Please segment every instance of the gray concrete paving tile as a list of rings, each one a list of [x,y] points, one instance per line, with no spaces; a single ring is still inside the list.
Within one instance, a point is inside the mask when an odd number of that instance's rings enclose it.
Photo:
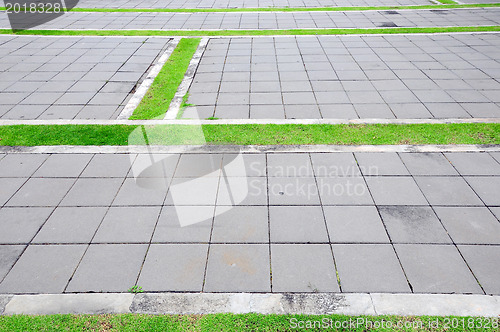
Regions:
[[[331,178],[317,178],[318,189],[322,204],[327,205],[372,205],[374,204],[364,180],[360,177],[333,177]]]
[[[309,154],[304,153],[298,154],[288,154],[286,153],[282,154],[276,153],[278,154],[269,154],[267,157],[267,171],[269,177],[313,177],[313,171]]]
[[[389,239],[385,230],[384,226],[377,210],[374,206],[325,206],[323,207],[331,242],[334,243],[361,243],[365,242],[376,243],[389,243]]]
[[[215,211],[215,206],[165,206],[161,212],[153,238],[153,242],[202,242],[209,243],[212,227],[212,222]]]
[[[142,178],[138,180],[131,178],[126,178],[113,203],[114,206],[142,206],[155,205],[157,206],[162,205],[166,197],[168,188],[169,180],[164,178]]]
[[[160,212],[160,206],[156,207],[111,207],[104,218],[92,242],[97,243],[146,243],[151,240]]]
[[[219,206],[250,205],[267,205],[267,182],[265,178],[261,177],[222,177],[220,180],[217,196],[216,204]]]
[[[269,205],[319,205],[320,203],[317,186],[314,178],[306,177],[271,177],[268,179],[268,183]]]
[[[357,163],[352,153],[337,153],[333,154],[329,153],[311,153],[310,156],[314,170],[314,175],[317,177],[325,177],[348,176],[360,176],[361,174]]]
[[[433,116],[423,104],[417,103],[406,103],[402,104],[391,104],[389,105],[392,111],[396,116],[397,118],[406,119],[416,119],[420,118],[425,119],[432,118]]]
[[[451,162],[461,175],[500,175],[500,163],[493,159],[489,154],[485,153],[445,153],[446,158]]]
[[[21,105],[21,104],[13,107],[9,112],[5,113],[2,117],[4,119],[9,119],[13,120],[20,119],[32,120],[37,119],[49,108],[49,104],[31,105]]]
[[[284,105],[285,114],[287,119],[307,119],[322,118],[321,114],[317,105]]]
[[[494,103],[460,103],[460,106],[464,108],[472,117],[485,118],[494,118],[500,116],[500,107]]]
[[[224,154],[223,161],[224,168],[223,171],[224,176],[232,177],[233,176],[238,177],[242,177],[246,176],[251,177],[265,177],[267,173],[266,172],[266,155],[262,154]]]
[[[400,153],[399,155],[407,168],[412,175],[458,175],[458,172],[454,169],[449,160],[440,153]]]
[[[69,244],[76,243],[90,243],[108,208],[100,207],[58,207],[51,215],[33,240],[33,243],[65,243]]]
[[[92,157],[92,154],[54,154],[49,156],[42,166],[32,175],[35,177],[78,177],[86,167]]]
[[[37,118],[38,120],[61,119],[72,119],[82,110],[83,106],[81,105],[51,105],[41,114]]]
[[[220,105],[216,106],[215,110],[214,117],[221,119],[240,119],[249,118],[250,112],[250,107],[247,103],[247,105]]]
[[[500,180],[496,177],[467,177],[466,180],[472,188],[486,205],[495,206],[500,206]]]
[[[319,106],[322,117],[326,119],[341,119],[339,118],[355,119],[359,118],[358,114],[352,104],[329,104],[327,105],[321,105]]]
[[[435,118],[470,118],[470,116],[460,104],[456,103],[423,103]]]
[[[430,207],[414,207],[392,206],[379,207],[379,211],[390,238],[393,243],[437,243],[446,244],[452,242],[447,233],[433,211]]]
[[[285,119],[285,113],[283,105],[250,105],[250,119]]]
[[[75,181],[74,179],[43,178],[30,178],[7,203],[8,206],[57,206],[68,192]]]
[[[268,210],[266,206],[235,206],[226,211],[226,207],[218,207],[216,209],[211,241],[218,243],[269,243]]]
[[[20,245],[4,245],[0,247],[0,280],[2,280],[7,274],[23,252],[26,246]]]
[[[270,292],[270,279],[269,246],[256,244],[252,245],[217,245],[215,244],[210,246],[205,280],[204,291],[209,292]]]
[[[204,119],[215,116],[214,115],[214,107],[213,105],[211,106],[202,106],[186,107],[184,110],[181,118],[184,119]]]
[[[384,177],[367,177],[366,182],[376,204],[379,205],[428,205],[427,201],[420,191],[414,180],[410,177],[390,177],[386,176]]]
[[[340,290],[337,281],[335,268],[332,253],[329,245],[285,245],[287,244],[277,245],[271,245],[271,263],[273,274],[273,292],[339,292]]]
[[[0,160],[0,177],[28,177],[32,175],[42,164],[48,157],[48,155],[42,154],[9,154]]]
[[[500,286],[498,283],[498,276],[500,273],[500,246],[482,246],[462,245],[457,247],[463,256],[474,275],[478,280],[486,294],[496,295],[500,294]]]
[[[183,178],[196,177],[215,177],[219,176],[222,165],[222,154],[183,154],[181,156],[175,172],[175,177]]]
[[[447,245],[428,245],[406,244],[398,244],[395,248],[409,282],[412,286],[414,293],[470,293],[479,294],[483,292],[471,272],[460,255],[456,247]]]
[[[459,177],[419,177],[415,177],[415,180],[418,185],[431,205],[484,205],[475,193],[474,193],[463,179]]]
[[[255,105],[281,105],[283,101],[282,102],[282,98],[281,93],[277,92],[262,92],[264,93],[257,92],[253,92],[249,94],[250,98],[250,104]]]
[[[384,104],[353,104],[356,113],[359,118],[371,118],[392,119],[396,117],[388,105]]]
[[[17,191],[27,180],[26,178],[0,178],[0,188],[3,188],[0,192],[0,206],[3,206]]]
[[[125,292],[131,287],[135,285],[138,276],[146,254],[148,245],[126,244],[94,244],[90,245],[68,286],[65,292]]]
[[[490,152],[490,154],[499,164],[500,162],[500,152]]]
[[[397,257],[391,245],[382,244],[372,245],[365,244],[363,245],[332,245],[332,248],[335,260],[341,287],[343,292],[388,292],[409,293],[410,289]]]
[[[173,175],[177,166],[178,161],[180,154],[144,154],[142,153],[137,155],[127,176],[129,177],[133,177],[139,185],[145,185],[155,184],[156,179],[162,178],[162,181],[158,187],[151,186],[157,188],[163,188],[165,185],[165,180],[169,180]],[[148,179],[154,179],[153,181],[149,181]]]
[[[449,234],[455,243],[464,244],[500,244],[500,223],[488,209],[484,207],[436,207],[435,211]]]
[[[208,249],[208,245],[194,244],[152,244],[148,251],[146,259],[139,278],[138,283],[145,291],[171,291],[198,292],[202,291]]]
[[[0,285],[0,293],[62,293],[85,251],[86,245],[49,245],[45,246],[37,245],[33,245],[28,247],[8,274]]]
[[[26,244],[30,243],[30,242],[53,211],[53,208],[42,207],[32,208],[5,208],[0,209],[0,243],[5,244],[15,244],[19,243]]]
[[[80,111],[74,118],[77,119],[109,119],[113,118],[113,114],[117,111],[117,105],[112,106],[100,105],[101,106],[93,105],[85,105]]]
[[[329,92],[315,92],[314,95],[318,104],[320,105],[341,104],[348,104],[356,101],[351,101],[348,96],[344,91],[331,91]],[[304,100],[308,102],[301,102],[304,104],[314,103],[316,101],[313,99],[308,98],[310,99],[308,100],[310,101]],[[294,98],[301,98],[298,96]]]
[[[120,178],[79,178],[63,200],[61,202],[60,206],[110,206],[124,180]]]
[[[104,177],[108,178],[119,177],[125,177],[129,171],[133,162],[135,158],[135,155],[123,154],[96,154],[82,173],[81,177]]]
[[[399,157],[399,155],[395,153],[355,153],[355,157],[359,165],[361,172],[365,175],[377,176],[382,175],[409,175],[409,173],[405,166]]]
[[[290,242],[294,243],[298,242],[303,243],[328,242],[328,236],[321,206],[270,206],[269,211],[270,237],[272,243],[283,243]]]
[[[202,177],[198,178],[174,178],[171,182],[170,188],[165,201],[165,204],[170,205],[215,205],[217,193],[219,186],[219,178],[215,177]]]

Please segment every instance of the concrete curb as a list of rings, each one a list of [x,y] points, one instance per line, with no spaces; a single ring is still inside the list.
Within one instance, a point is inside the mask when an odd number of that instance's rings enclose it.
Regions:
[[[350,294],[328,293],[155,293],[145,294],[111,293],[99,293],[81,294],[56,294],[0,296],[0,314],[6,315],[23,314],[62,314],[67,313],[80,314],[126,313],[149,314],[193,314],[238,313],[283,314],[314,314],[377,315],[401,315],[470,316],[497,317],[500,313],[500,296],[447,294],[384,294],[354,293]]]
[[[326,124],[338,125],[339,124],[435,124],[468,123],[500,123],[500,118],[451,118],[449,119],[223,119],[215,120],[193,119],[169,119],[147,120],[129,120],[125,119],[107,120],[89,120],[79,119],[71,120],[67,119],[51,120],[0,120],[0,126],[19,125],[147,125],[151,126],[156,125],[229,125],[260,124],[294,124],[303,125]]]
[[[0,146],[0,153],[5,153],[14,154],[19,153],[44,154],[83,154],[87,153],[92,154],[141,153],[174,153],[178,154],[197,153],[195,154],[206,153],[334,153],[357,152],[383,152],[416,153],[447,152],[500,152],[500,145],[354,145],[240,145],[179,145],[165,146],[147,145],[139,146],[135,145],[127,146],[78,146],[56,145],[54,146],[35,146],[31,147],[17,146]]]

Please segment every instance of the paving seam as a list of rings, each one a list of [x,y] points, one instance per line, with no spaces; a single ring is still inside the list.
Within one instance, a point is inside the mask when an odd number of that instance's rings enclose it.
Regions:
[[[79,146],[56,145],[52,146],[0,146],[0,153],[15,154],[116,154],[124,153],[127,154],[153,154],[157,153],[176,154],[232,153],[244,153],[248,154],[257,153],[334,153],[357,152],[379,152],[420,153],[443,152],[500,152],[500,145],[175,145],[169,146],[153,145],[133,146],[135,145],[123,146]]]
[[[151,68],[146,77],[122,111],[117,118],[119,120],[126,120],[132,115],[134,111],[140,103],[153,83],[156,77],[160,72],[164,65],[170,57],[180,40],[180,38],[175,38],[168,42],[168,46],[155,65]]]
[[[170,104],[168,109],[165,114],[164,119],[169,120],[176,119],[180,111],[184,96],[187,92],[193,80],[199,64],[206,47],[209,41],[209,37],[205,37],[201,39],[201,40],[190,62],[183,79],[178,88]]]
[[[3,315],[26,314],[57,314],[61,313],[84,314],[123,313],[152,314],[202,314],[225,313],[298,314],[335,314],[358,315],[412,315],[497,317],[500,313],[500,296],[448,294],[400,294],[370,293],[243,293],[145,293],[141,294],[117,293],[74,293],[69,294],[7,295],[0,295],[0,311]]]

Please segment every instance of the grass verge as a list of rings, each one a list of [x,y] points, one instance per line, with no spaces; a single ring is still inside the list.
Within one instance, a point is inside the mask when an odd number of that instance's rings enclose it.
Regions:
[[[285,125],[261,124],[233,125],[202,125],[201,132],[199,126],[181,125],[137,126],[123,125],[22,125],[0,126],[0,145],[7,146],[68,145],[129,145],[144,144],[143,134],[147,133],[148,143],[154,145],[185,145],[201,144],[224,145],[284,145],[307,144],[362,145],[431,144],[500,144],[500,124],[486,124],[374,124],[364,125],[360,124],[344,125],[303,125],[289,124]]]
[[[167,61],[162,68],[144,97],[134,112],[130,119],[153,119],[158,117],[162,118],[169,106],[179,86],[183,79],[187,69],[200,41],[200,38],[182,38],[174,50]]]
[[[0,316],[0,331],[156,331],[271,331],[310,330],[346,331],[445,331],[449,332],[460,331],[499,331],[491,325],[498,324],[498,320],[476,317],[388,316],[309,315],[281,315],[239,314],[183,315],[137,315],[129,314],[109,315],[58,315],[36,316],[19,315],[15,316]]]
[[[331,29],[295,29],[273,30],[22,30],[0,29],[0,34],[31,35],[62,36],[183,36],[187,37],[192,36],[198,37],[205,36],[265,36],[288,35],[341,35],[364,34],[402,34],[425,33],[442,33],[465,32],[483,32],[500,31],[500,26],[466,26],[464,27],[433,27],[387,28],[343,29],[339,28]]]
[[[326,11],[357,11],[380,10],[403,10],[434,9],[467,8],[480,8],[499,7],[500,4],[496,3],[488,4],[458,4],[452,0],[437,0],[444,5],[424,5],[402,6],[356,6],[334,7],[297,8],[283,7],[248,8],[72,8],[70,12],[175,12],[186,13],[209,12],[303,12]],[[0,8],[2,11],[6,10],[5,6]]]

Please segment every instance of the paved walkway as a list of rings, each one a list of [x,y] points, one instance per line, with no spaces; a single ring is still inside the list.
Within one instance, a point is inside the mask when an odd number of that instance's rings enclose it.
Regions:
[[[185,110],[183,118],[262,119],[283,119],[432,118],[498,118],[500,114],[500,34],[461,34],[426,36],[413,35],[397,36],[348,36],[229,38],[211,39],[200,62],[191,87],[189,101],[197,107]],[[24,120],[35,119],[116,119],[150,66],[166,47],[170,38],[63,37],[0,36],[0,90],[2,94],[0,118]]]
[[[209,117],[240,119],[284,119],[304,119],[411,118],[500,118],[500,34],[454,34],[456,35],[350,36],[239,38],[211,39],[196,71],[189,95],[189,102],[197,106],[184,112],[184,118]]]
[[[287,7],[291,8],[304,7],[335,7],[368,6],[391,6],[414,5],[430,5],[435,3],[428,0],[181,0],[168,0],[164,1],[152,0],[115,0],[111,2],[106,2],[95,0],[79,0],[78,7],[86,8],[255,8],[278,7]]]
[[[0,89],[1,95],[0,118],[5,119],[114,119],[120,113],[138,82],[165,47],[170,38],[125,37],[64,37],[0,36]]]
[[[234,13],[124,13],[69,12],[47,23],[37,26],[36,29],[162,29],[169,30],[192,29],[303,29],[326,28],[365,28],[388,27],[437,27],[460,26],[483,26],[500,25],[500,8],[474,8],[476,9],[428,10],[371,11],[318,12]],[[0,13],[0,28],[11,28],[6,13]]]
[[[500,294],[500,222],[500,153],[310,153],[139,155],[115,154],[0,154],[0,293],[125,292],[136,283],[148,291],[241,292],[370,292]],[[157,160],[156,167],[149,164],[151,158]]]

